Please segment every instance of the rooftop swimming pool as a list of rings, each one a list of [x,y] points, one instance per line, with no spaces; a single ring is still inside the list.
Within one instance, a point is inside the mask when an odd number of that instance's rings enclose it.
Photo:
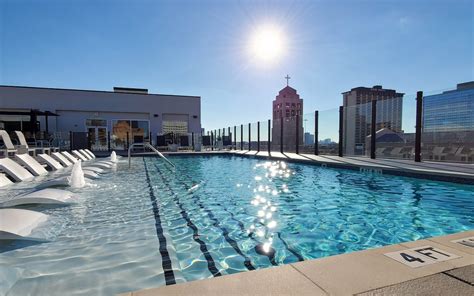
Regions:
[[[47,214],[51,217],[31,234],[39,239],[35,241],[9,241],[0,244],[0,295],[108,295],[280,265],[287,263],[339,254],[473,229],[474,225],[474,186],[329,168],[302,164],[269,161],[237,156],[172,156],[171,160],[177,165],[175,173],[160,159],[152,157],[134,157],[130,170],[126,161],[119,163],[115,172],[105,174],[88,186],[75,191],[78,197],[72,205],[58,207],[27,207]],[[29,190],[42,180],[16,184],[0,190],[0,201]]]

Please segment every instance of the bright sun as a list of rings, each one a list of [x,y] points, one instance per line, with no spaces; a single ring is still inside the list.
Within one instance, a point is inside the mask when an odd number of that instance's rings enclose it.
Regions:
[[[252,35],[250,40],[250,44],[249,48],[252,55],[257,59],[262,61],[266,63],[276,62],[283,53],[284,49],[284,44],[283,35],[279,28],[275,26],[269,25],[265,25],[258,28]]]

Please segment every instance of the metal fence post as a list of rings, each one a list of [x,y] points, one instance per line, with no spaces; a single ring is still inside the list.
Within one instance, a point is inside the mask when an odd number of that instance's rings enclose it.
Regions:
[[[234,150],[237,150],[237,146],[236,135],[236,126],[234,126]]]
[[[126,135],[127,139],[126,140],[127,147],[126,145],[127,148],[125,149],[129,149],[130,145],[129,140],[129,132],[127,132]]]
[[[92,146],[90,132],[87,132],[87,148],[91,150]]]
[[[297,113],[296,118],[296,125],[295,123],[296,129],[296,139],[295,143],[296,147],[295,148],[296,154],[299,154],[299,116]]]
[[[421,142],[422,124],[423,102],[423,94],[422,90],[417,92],[416,103],[416,124],[415,145],[415,162],[421,162]]]
[[[260,152],[260,123],[258,120],[257,125],[257,152]]]
[[[280,117],[280,152],[283,153],[283,126],[283,117]]]
[[[110,135],[110,131],[108,131],[107,134],[108,151],[109,153],[111,150],[111,146]]]
[[[268,133],[267,146],[269,147],[267,147],[269,155],[270,155],[271,151],[271,143],[270,139],[271,133],[271,121],[269,118],[268,123]]]
[[[213,131],[210,132],[211,140],[211,151],[215,150],[214,149],[214,136]]]
[[[371,159],[375,159],[376,157],[376,112],[377,100],[372,100],[372,104],[371,109],[372,107],[371,114],[371,138],[370,157]]]
[[[73,132],[71,131],[69,132],[70,140],[70,149],[72,152],[73,148]]]
[[[243,124],[241,124],[241,137],[240,141],[241,139],[240,144],[240,150],[243,150]]]
[[[340,106],[339,109],[339,146],[338,153],[339,157],[343,157],[343,115],[344,111],[343,106]]]
[[[248,147],[249,145],[248,150],[249,152],[251,149],[251,123],[249,123],[248,126],[248,140],[249,142]]]
[[[319,124],[319,111],[315,111],[315,133],[314,138],[314,153],[315,155],[319,155],[319,134],[318,136],[319,130],[318,132],[319,127],[318,122]]]
[[[193,152],[195,149],[195,143],[194,136],[194,132],[192,132],[192,142]]]

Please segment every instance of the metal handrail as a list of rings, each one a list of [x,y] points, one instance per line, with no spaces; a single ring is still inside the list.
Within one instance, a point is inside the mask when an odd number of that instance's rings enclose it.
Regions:
[[[129,169],[131,166],[131,149],[136,146],[148,147],[149,148],[159,156],[162,158],[170,165],[174,168],[176,167],[175,164],[174,164],[170,161],[160,152],[150,144],[148,143],[134,143],[130,145],[128,151],[128,157]]]

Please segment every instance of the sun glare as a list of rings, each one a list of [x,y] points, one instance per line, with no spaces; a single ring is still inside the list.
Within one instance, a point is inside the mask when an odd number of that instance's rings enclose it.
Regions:
[[[271,63],[276,62],[280,58],[283,53],[284,49],[284,44],[283,35],[281,31],[278,27],[269,25],[258,27],[252,35],[250,41],[250,51],[254,58],[255,58],[266,63]]]

